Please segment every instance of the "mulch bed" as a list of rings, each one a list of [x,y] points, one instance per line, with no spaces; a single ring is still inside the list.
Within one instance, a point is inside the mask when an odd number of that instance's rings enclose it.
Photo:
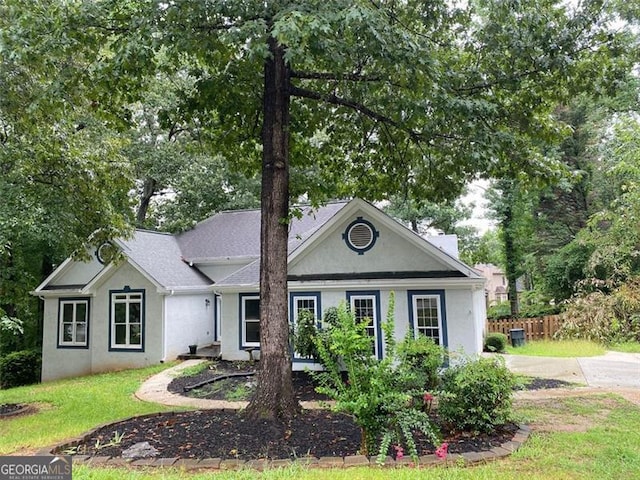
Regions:
[[[27,404],[11,403],[6,403],[4,404],[0,404],[0,419],[12,417],[29,413],[34,413],[37,409],[31,405]]]
[[[123,451],[140,442],[147,442],[158,451],[157,457],[244,459],[293,459],[307,456],[318,457],[340,457],[359,454],[361,432],[350,417],[325,410],[305,410],[290,422],[246,420],[241,413],[233,411],[207,410],[201,411],[159,414],[131,419],[105,427],[95,432],[76,448],[75,453],[96,456],[121,456]],[[449,443],[449,453],[490,450],[512,439],[518,427],[514,425],[508,425],[488,435],[473,435],[469,433],[447,433],[443,439]],[[416,434],[419,455],[434,453],[435,447],[420,434]],[[118,445],[109,444],[112,440],[123,435]]]
[[[75,453],[96,456],[118,457],[135,444],[147,442],[158,451],[156,457],[201,458],[213,458],[247,460],[260,459],[293,459],[307,456],[318,457],[341,457],[358,454],[360,447],[360,429],[349,416],[325,410],[305,410],[288,422],[247,420],[240,411],[205,410],[203,411],[179,412],[149,415],[126,420],[95,431],[76,447]],[[192,376],[175,378],[168,387],[171,392],[201,398],[228,400],[228,393],[240,386],[249,391],[256,380],[252,375],[224,379],[224,388],[215,387],[216,382],[185,392],[185,389],[227,373],[254,372],[256,364],[247,363],[217,362],[214,368]],[[455,454],[490,450],[512,439],[518,427],[512,423],[489,434],[478,434],[442,430],[444,440],[449,444],[449,452]],[[315,392],[312,380],[306,372],[294,372],[294,386],[298,400],[326,400]],[[534,389],[566,386],[567,382],[545,379],[533,379],[525,388]],[[436,447],[417,431],[415,435],[419,455],[433,454]],[[392,447],[388,455],[395,456]],[[438,418],[434,415],[434,422],[438,423]]]

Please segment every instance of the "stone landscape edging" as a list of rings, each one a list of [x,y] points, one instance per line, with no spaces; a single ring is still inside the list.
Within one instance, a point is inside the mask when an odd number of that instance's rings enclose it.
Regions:
[[[128,459],[121,457],[80,455],[72,455],[73,463],[92,466],[119,467],[169,467],[187,469],[233,470],[246,469],[263,470],[269,468],[280,468],[295,464],[316,468],[346,468],[360,466],[399,467],[424,467],[453,464],[458,465],[461,461],[466,466],[496,460],[511,455],[527,440],[531,432],[530,426],[520,424],[518,429],[511,440],[489,450],[448,455],[446,459],[440,459],[434,454],[420,456],[416,464],[409,456],[398,460],[388,456],[383,464],[378,464],[375,456],[354,455],[342,457],[302,457],[294,459],[255,459],[251,460],[208,458],[199,459],[171,457]],[[58,445],[40,450],[36,455],[41,456],[56,456],[83,443],[100,429],[137,419],[182,413],[181,411],[169,411],[133,416],[119,421],[102,424],[75,438]]]

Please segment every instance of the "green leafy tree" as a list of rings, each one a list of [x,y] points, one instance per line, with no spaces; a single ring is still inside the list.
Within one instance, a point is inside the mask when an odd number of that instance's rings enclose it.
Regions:
[[[594,78],[614,79],[627,66],[619,54],[626,38],[607,29],[608,13],[598,1],[586,2],[574,10],[557,2],[477,1],[461,9],[447,2],[293,1],[161,2],[153,0],[107,0],[77,3],[48,0],[40,5],[52,6],[46,18],[29,18],[33,29],[66,46],[70,60],[88,59],[81,70],[63,71],[56,82],[64,86],[82,79],[78,94],[86,97],[114,122],[123,118],[127,106],[140,98],[150,79],[160,72],[184,72],[195,80],[192,94],[185,93],[177,110],[205,126],[216,152],[237,160],[239,171],[261,170],[262,245],[261,258],[261,355],[259,383],[247,413],[254,416],[287,417],[297,409],[291,384],[286,294],[287,224],[290,198],[306,193],[315,203],[329,196],[357,195],[374,200],[407,187],[414,197],[438,200],[454,197],[464,183],[479,172],[499,178],[515,170],[535,175],[548,174],[555,166],[527,153],[533,137],[555,138],[558,128],[549,111],[555,102],[591,85]],[[9,18],[17,26],[34,11],[21,0],[7,0],[14,10]],[[612,83],[604,80],[597,85],[607,89]],[[516,160],[509,157],[513,151],[523,152]],[[304,185],[288,179],[308,178]]]

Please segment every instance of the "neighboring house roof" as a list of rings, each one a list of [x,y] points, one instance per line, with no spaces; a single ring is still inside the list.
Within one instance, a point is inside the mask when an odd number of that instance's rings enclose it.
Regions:
[[[186,261],[197,263],[239,257],[257,258],[260,254],[260,233],[261,213],[259,209],[253,210],[225,211],[217,214],[197,224],[194,228],[179,235],[177,240]],[[330,219],[348,203],[346,202],[337,202],[328,204],[317,209],[307,206],[300,208],[301,217],[292,217],[290,222],[289,251],[293,250]]]

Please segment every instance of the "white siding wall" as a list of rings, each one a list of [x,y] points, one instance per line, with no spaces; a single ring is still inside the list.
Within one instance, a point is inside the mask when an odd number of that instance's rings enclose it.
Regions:
[[[43,381],[67,377],[127,368],[140,367],[158,363],[164,359],[163,344],[163,301],[156,291],[156,287],[126,262],[118,268],[104,283],[99,286],[95,296],[90,298],[89,341],[89,350],[57,348],[58,299],[46,299],[45,304],[43,348]],[[121,290],[128,285],[132,290],[145,289],[145,311],[143,337],[145,351],[109,351],[109,316],[110,290]]]
[[[53,285],[85,285],[101,271],[104,266],[98,262],[93,255],[91,261],[87,262],[82,262],[76,261],[69,264],[69,268],[60,275],[56,276]]]
[[[44,302],[43,341],[42,351],[43,356],[41,381],[48,381],[60,378],[85,375],[91,373],[91,352],[87,349],[57,349],[58,322],[58,314],[59,298],[47,298]],[[93,304],[90,299],[90,312],[92,313]],[[92,325],[90,319],[90,334]]]
[[[353,216],[334,230],[314,248],[295,260],[289,269],[289,274],[298,275],[341,272],[345,273],[352,272],[417,271],[445,270],[444,265],[420,248],[378,222],[373,222],[375,227],[380,233],[372,249],[360,255],[350,249],[341,237],[347,227],[357,217]]]
[[[483,313],[478,311],[484,305],[482,288],[472,292],[471,288],[463,289],[445,289],[445,309],[449,346],[449,350],[471,355],[479,353],[482,347],[482,327],[484,320]],[[346,291],[365,291],[378,290],[380,301],[379,321],[385,321],[388,312],[390,292],[395,291],[395,306],[394,313],[396,338],[401,341],[410,329],[410,305],[406,288],[392,289],[378,289],[368,285],[359,287],[326,290],[321,293],[321,303],[323,311],[332,306],[337,306],[342,302],[346,302]],[[222,353],[223,359],[234,360],[248,360],[248,354],[239,348],[239,314],[238,310],[239,302],[238,293],[224,293],[223,298]],[[310,367],[309,363],[294,362],[293,370],[301,370]],[[409,290],[434,290],[434,287],[416,287]]]
[[[194,344],[201,346],[212,344],[214,337],[214,318],[215,300],[213,295],[174,295],[165,297],[165,315],[168,320],[166,327],[165,344],[165,359],[170,360],[175,359],[179,354],[186,353],[189,345]]]

